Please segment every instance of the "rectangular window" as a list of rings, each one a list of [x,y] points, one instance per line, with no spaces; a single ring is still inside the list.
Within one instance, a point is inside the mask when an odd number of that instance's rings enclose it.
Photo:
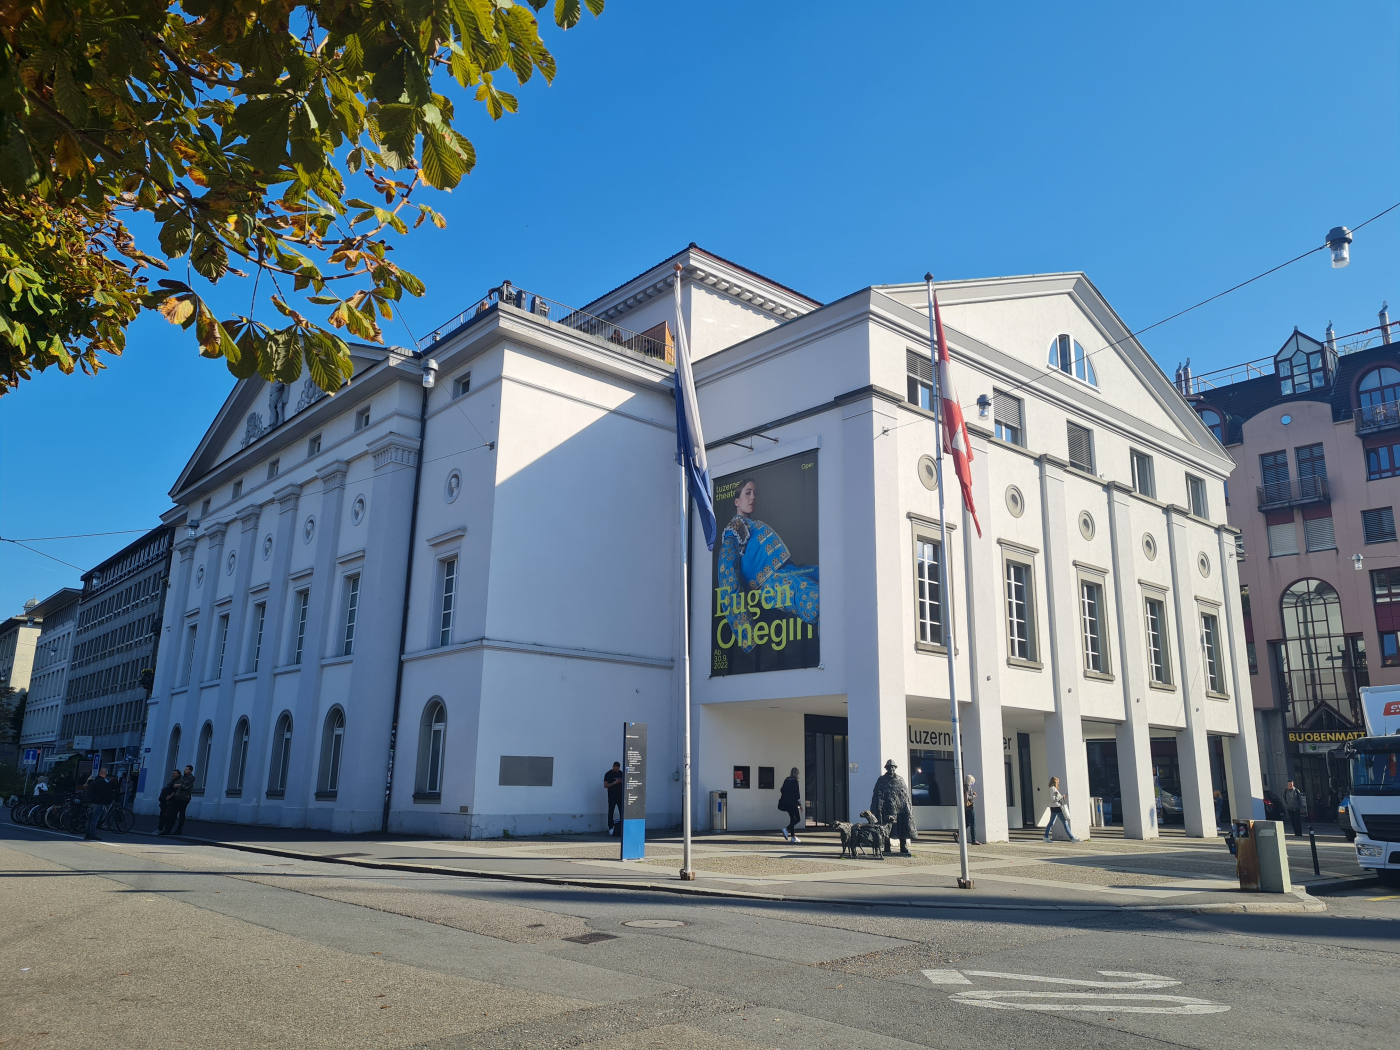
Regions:
[[[370,407],[366,406],[358,411],[355,416],[355,430],[358,431],[368,427],[370,423]]]
[[[243,489],[243,482],[241,478],[233,483],[231,499],[236,500],[241,497]]]
[[[1164,685],[1170,685],[1170,665],[1167,644],[1165,603],[1158,598],[1147,598],[1145,602],[1146,634],[1149,676],[1151,682]]]
[[[1400,568],[1374,570],[1370,572],[1374,603],[1378,605],[1400,601]]]
[[[958,795],[953,755],[952,751],[916,750],[909,751],[909,760],[911,800],[914,806],[953,806],[957,804]]]
[[[1201,640],[1205,667],[1208,692],[1219,694],[1225,694],[1225,685],[1219,659],[1219,637],[1218,618],[1214,614],[1204,613],[1201,617]]]
[[[194,653],[197,637],[197,624],[192,624],[187,628],[186,647],[184,657],[185,670],[183,679],[184,685],[189,686],[192,677],[194,658]]]
[[[995,436],[999,439],[1020,446],[1024,446],[1023,403],[1020,399],[994,389],[993,394],[995,425]]]
[[[1379,638],[1381,647],[1382,665],[1388,667],[1400,667],[1400,632],[1391,631],[1380,633]]]
[[[207,498],[202,502],[201,511],[201,517],[208,515],[211,505],[211,499]]]
[[[1270,556],[1275,557],[1289,555],[1295,555],[1299,553],[1295,523],[1291,520],[1286,522],[1268,526],[1268,536]]]
[[[259,666],[266,610],[266,602],[259,602],[253,606],[255,627],[251,652],[250,671],[256,672]]]
[[[280,467],[280,459],[275,459],[269,462],[267,469],[267,481],[271,481],[278,475]]]
[[[1394,541],[1397,537],[1392,506],[1362,511],[1364,538],[1366,544]]]
[[[1374,480],[1396,476],[1400,471],[1400,444],[1385,444],[1377,447],[1367,448],[1366,453],[1368,480]]]
[[[1258,669],[1257,650],[1255,642],[1246,642],[1246,649],[1249,672],[1252,676],[1259,673]]]
[[[1315,551],[1336,550],[1333,516],[1330,516],[1304,520],[1304,528],[1306,548],[1309,552]]]
[[[1295,452],[1299,479],[1313,477],[1323,478],[1327,477],[1325,458],[1322,443],[1317,443],[1306,446],[1296,447]]]
[[[1081,621],[1085,667],[1086,671],[1103,674],[1108,671],[1105,655],[1101,616],[1102,606],[1102,589],[1099,584],[1086,580],[1081,580],[1080,587]]]
[[[1006,597],[1008,632],[1008,652],[1010,657],[1031,662],[1035,659],[1035,649],[1032,631],[1034,613],[1031,589],[1030,567],[1024,564],[1006,561]]]
[[[301,665],[304,649],[309,608],[309,590],[301,590],[296,593],[296,605],[297,609],[292,664]]]
[[[1092,433],[1089,429],[1072,422],[1067,422],[1068,456],[1070,464],[1079,469],[1090,473],[1094,472],[1093,456]]]
[[[360,575],[347,576],[346,605],[344,620],[345,626],[343,637],[342,656],[349,656],[353,654],[360,585]]]
[[[453,399],[459,398],[470,391],[470,382],[471,374],[469,371],[454,380],[453,385]]]
[[[1187,473],[1186,477],[1191,513],[1199,518],[1208,518],[1208,510],[1205,481]]]
[[[228,636],[230,621],[230,616],[227,612],[219,617],[218,629],[219,635],[219,646],[213,680],[221,680],[224,665]]]
[[[438,646],[450,645],[455,607],[455,589],[457,570],[457,558],[448,558],[441,563],[441,600],[438,627]]]
[[[921,643],[933,645],[944,645],[943,618],[941,600],[940,547],[938,543],[920,537],[916,541],[916,613],[918,625],[918,638]]]
[[[1285,450],[1260,455],[1261,479],[1265,503],[1285,501],[1290,498],[1290,478],[1288,458]]]
[[[307,456],[309,458],[318,455],[321,450],[321,435],[317,434],[308,439]]]
[[[1132,484],[1135,491],[1150,498],[1156,498],[1155,483],[1152,458],[1148,455],[1134,450],[1131,454]]]
[[[933,371],[931,359],[911,350],[906,350],[907,372],[907,395],[910,403],[927,410],[932,410]]]

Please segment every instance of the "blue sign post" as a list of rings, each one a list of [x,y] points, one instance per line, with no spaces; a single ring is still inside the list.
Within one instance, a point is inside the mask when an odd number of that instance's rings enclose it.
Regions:
[[[647,724],[627,721],[624,725],[624,794],[622,811],[621,860],[641,860],[645,855]]]

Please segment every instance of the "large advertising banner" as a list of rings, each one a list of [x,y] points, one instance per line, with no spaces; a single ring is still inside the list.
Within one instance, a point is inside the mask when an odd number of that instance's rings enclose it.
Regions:
[[[724,529],[713,560],[711,674],[715,676],[814,667],[820,663],[818,511],[818,452],[814,450],[715,480],[715,511]]]

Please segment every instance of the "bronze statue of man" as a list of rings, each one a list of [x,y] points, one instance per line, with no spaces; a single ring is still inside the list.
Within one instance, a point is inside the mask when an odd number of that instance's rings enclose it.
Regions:
[[[886,772],[877,780],[872,797],[870,809],[879,824],[893,825],[891,837],[900,839],[900,856],[912,856],[907,844],[918,837],[912,810],[912,800],[908,786],[896,772],[897,765],[892,759],[885,763]]]

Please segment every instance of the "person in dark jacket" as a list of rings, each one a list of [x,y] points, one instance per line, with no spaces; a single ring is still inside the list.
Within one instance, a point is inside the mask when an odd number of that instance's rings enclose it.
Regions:
[[[88,808],[88,820],[85,840],[97,840],[96,829],[115,798],[115,786],[109,776],[107,768],[100,768],[98,774],[87,782],[84,793]]]
[[[801,809],[800,790],[798,777],[799,771],[797,767],[792,767],[790,775],[782,784],[778,806],[779,810],[789,814],[789,824],[781,830],[786,839],[796,843],[801,843],[796,834],[796,828],[801,818]]]
[[[158,835],[164,835],[169,833],[174,824],[175,804],[174,796],[178,790],[182,775],[178,768],[171,771],[170,780],[162,788],[158,796],[159,810]]]
[[[194,769],[193,765],[187,765],[181,778],[174,796],[173,833],[178,835],[183,833],[186,809],[191,800],[195,783]]]
[[[1302,824],[1306,803],[1304,794],[1296,788],[1294,781],[1288,780],[1283,798],[1284,807],[1288,814],[1296,837],[1302,837]]]
[[[609,835],[620,835],[624,811],[625,775],[619,762],[614,762],[611,769],[605,773],[603,781],[607,794],[608,817],[607,828]],[[614,818],[615,810],[617,815],[616,822]]]

